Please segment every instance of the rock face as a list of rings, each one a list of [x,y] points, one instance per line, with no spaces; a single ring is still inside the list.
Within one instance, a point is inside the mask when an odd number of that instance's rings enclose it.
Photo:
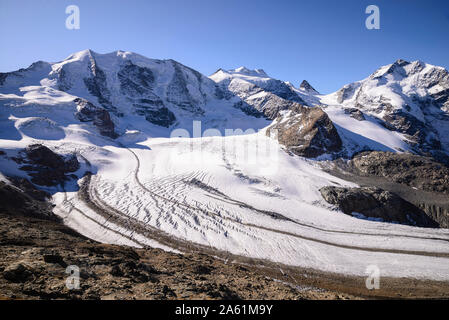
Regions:
[[[79,170],[80,165],[75,155],[69,155],[65,158],[55,153],[47,147],[39,144],[34,144],[28,146],[24,151],[24,159],[17,160],[25,164],[20,169],[28,172],[31,177],[31,181],[37,185],[48,186],[53,186],[64,183],[72,178],[66,174]]]
[[[150,123],[165,127],[169,127],[176,123],[177,119],[184,117],[201,117],[205,112],[205,106],[211,101],[223,99],[224,95],[214,82],[196,71],[173,60],[161,60],[149,59],[133,53],[119,51],[107,54],[99,54],[89,50],[85,50],[72,55],[60,63],[56,64],[50,78],[56,78],[59,90],[74,94],[96,106],[100,105],[113,116],[120,118],[130,113],[142,116]],[[96,107],[96,118],[101,117],[109,127],[111,123],[105,113]],[[105,134],[113,135],[110,127],[103,130]],[[74,87],[87,89],[75,92],[71,92]]]
[[[15,216],[24,216],[37,218],[47,220],[59,221],[59,218],[52,213],[52,205],[45,200],[51,196],[43,191],[36,189],[28,180],[22,179],[9,179],[13,184],[8,184],[0,180],[0,212]]]
[[[299,88],[304,90],[309,93],[314,94],[319,94],[319,93],[315,88],[311,86],[309,82],[305,80],[304,79],[301,83]]]
[[[275,119],[280,115],[281,111],[288,110],[296,105],[296,103],[282,98],[274,94],[270,93],[265,93],[259,89],[255,89],[260,93],[264,94],[260,95],[255,94],[248,98],[243,100],[245,104],[249,105],[253,109],[263,114],[266,118],[271,120]]]
[[[94,125],[98,128],[100,134],[113,138],[117,137],[115,130],[115,126],[112,120],[108,111],[102,107],[98,107],[86,100],[81,98],[77,98],[73,101],[78,105],[77,111],[75,115],[81,122],[88,122],[92,121]]]
[[[438,227],[438,224],[430,218],[420,209],[393,193],[377,188],[344,188],[331,186],[327,186],[320,189],[322,196],[328,203],[336,205],[346,214],[359,217],[361,213],[364,217],[388,222],[392,222],[423,227]]]
[[[359,109],[355,108],[345,108],[344,112],[347,114],[351,115],[349,116],[357,120],[362,121],[366,120],[364,115],[363,114]]]
[[[332,122],[324,111],[317,107],[309,108],[296,104],[282,116],[278,117],[274,124],[268,128],[266,134],[269,136],[277,136],[279,143],[287,147],[288,150],[297,155],[311,158],[319,156],[326,153],[332,153],[340,151],[342,146],[342,142],[338,133]]]
[[[112,138],[116,138],[118,134],[114,131],[115,127],[114,122],[112,122],[111,117],[106,109],[96,106],[84,99],[77,98],[73,101],[78,105],[77,111],[74,115],[82,122],[87,122],[91,121],[99,130],[101,135],[106,136]]]
[[[363,175],[371,175],[385,177],[395,182],[403,184],[423,190],[427,191],[444,193],[449,194],[449,168],[442,164],[421,156],[388,152],[372,151],[374,152],[363,152],[358,154],[350,161],[350,165],[359,173]]]
[[[33,273],[33,270],[27,265],[23,263],[14,263],[8,266],[7,266],[3,272],[3,276],[6,280],[17,283],[22,282],[24,282],[32,277]]]

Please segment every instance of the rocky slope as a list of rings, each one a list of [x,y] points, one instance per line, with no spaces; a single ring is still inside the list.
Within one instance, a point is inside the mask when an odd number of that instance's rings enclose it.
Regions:
[[[366,218],[376,221],[383,221],[410,225],[424,227],[434,228],[440,226],[425,214],[422,210],[393,193],[376,187],[366,188],[352,188],[332,187],[328,186],[320,189],[321,194],[326,201],[339,207],[345,214],[352,215],[357,217]]]
[[[274,137],[291,152],[297,155],[309,158],[314,158],[323,154],[328,154],[337,153],[342,148],[342,143],[337,131],[332,122],[324,111],[317,107],[310,108],[297,104],[291,107],[288,111],[278,116],[271,126],[267,128],[266,135]]]
[[[51,207],[44,199],[38,200],[31,197],[37,190],[30,187],[26,193],[24,183],[13,186],[0,182],[0,299],[325,299],[348,298],[353,296],[336,292],[311,288],[306,289],[271,279],[246,266],[224,262],[206,255],[193,253],[183,254],[170,253],[159,249],[135,249],[124,246],[101,244],[86,238],[61,224],[58,218],[51,213]],[[66,268],[75,265],[80,270],[79,288],[69,289],[66,285],[67,278],[71,275]]]
[[[424,191],[437,192],[449,194],[449,168],[431,159],[415,155],[405,154],[400,154],[388,152],[375,152],[363,152],[357,155],[350,161],[350,165],[358,172],[363,175],[381,176],[396,182],[410,186]]]
[[[337,205],[345,212],[349,214],[356,212],[362,213],[366,209],[370,207],[370,201],[357,201],[368,198],[365,191],[372,195],[373,192],[368,190],[381,188],[391,193],[395,197],[399,197],[395,203],[400,204],[403,200],[413,204],[413,208],[405,209],[398,206],[394,210],[388,203],[388,197],[383,198],[383,203],[371,207],[380,213],[389,206],[389,211],[382,214],[384,220],[391,220],[391,214],[395,212],[403,216],[413,211],[420,217],[423,213],[442,228],[449,228],[449,204],[447,197],[449,182],[449,174],[448,167],[431,158],[405,153],[400,154],[391,152],[367,151],[356,154],[349,162],[338,159],[332,162],[330,173],[342,178],[356,183],[366,188],[342,189],[336,199],[327,191],[332,191],[334,187],[328,187],[322,191],[324,198],[329,202]],[[434,225],[423,219],[414,219],[414,221],[423,221],[417,225],[425,226]],[[410,221],[402,220],[406,224],[410,224]],[[351,206],[351,210],[343,208]]]

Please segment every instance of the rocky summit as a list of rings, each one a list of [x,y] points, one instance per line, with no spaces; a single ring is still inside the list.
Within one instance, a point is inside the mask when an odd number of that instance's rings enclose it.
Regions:
[[[342,148],[342,141],[336,129],[326,113],[319,108],[309,108],[296,104],[289,109],[286,113],[276,119],[276,121],[267,129],[266,134],[269,136],[276,136],[280,144],[284,145],[288,150],[297,155],[309,158],[313,158],[325,154],[337,153]]]

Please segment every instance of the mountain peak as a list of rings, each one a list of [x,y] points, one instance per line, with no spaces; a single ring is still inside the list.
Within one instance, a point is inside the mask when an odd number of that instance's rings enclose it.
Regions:
[[[81,61],[87,59],[91,59],[98,54],[90,49],[85,49],[71,54],[66,58],[60,62],[74,61],[78,60]]]
[[[307,80],[303,80],[300,85],[300,89],[302,89],[309,92],[313,93],[317,93],[318,95],[318,91],[309,84]]]
[[[407,61],[402,59],[399,59],[397,60],[393,63],[394,65],[403,66],[410,64],[411,63]]]
[[[263,69],[256,69],[252,70],[247,68],[243,66],[240,67],[232,70],[229,70],[230,73],[235,73],[252,76],[260,76],[269,77]]]

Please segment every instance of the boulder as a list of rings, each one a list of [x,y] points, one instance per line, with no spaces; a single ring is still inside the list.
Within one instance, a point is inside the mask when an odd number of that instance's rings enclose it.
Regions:
[[[305,107],[295,103],[286,113],[278,117],[274,123],[267,130],[266,134],[269,136],[277,136],[279,143],[285,146],[288,150],[297,155],[312,158],[319,156],[326,153],[332,153],[340,151],[342,146],[342,141],[335,127],[329,117],[321,108],[315,107]]]
[[[373,187],[355,188],[347,188],[341,187],[327,186],[320,189],[321,194],[328,203],[338,206],[340,210],[346,214],[361,217],[361,215],[369,219],[378,220],[422,227],[438,227],[438,224],[426,215],[423,211],[412,204],[406,201],[394,193]]]
[[[23,263],[18,262],[10,265],[5,268],[3,272],[3,277],[7,280],[11,282],[19,283],[20,282],[24,282],[32,276],[33,272],[33,270],[25,264]]]
[[[373,152],[363,152],[354,156],[350,163],[352,167],[357,173],[367,176],[379,176],[387,178],[395,182],[417,188],[425,191],[446,193],[449,194],[449,167],[448,167],[429,158],[405,153],[400,154],[391,152],[371,151]]]
[[[362,121],[366,120],[365,116],[364,115],[359,109],[355,108],[345,108],[344,110],[345,114],[349,114],[350,116],[351,117],[357,120]]]

